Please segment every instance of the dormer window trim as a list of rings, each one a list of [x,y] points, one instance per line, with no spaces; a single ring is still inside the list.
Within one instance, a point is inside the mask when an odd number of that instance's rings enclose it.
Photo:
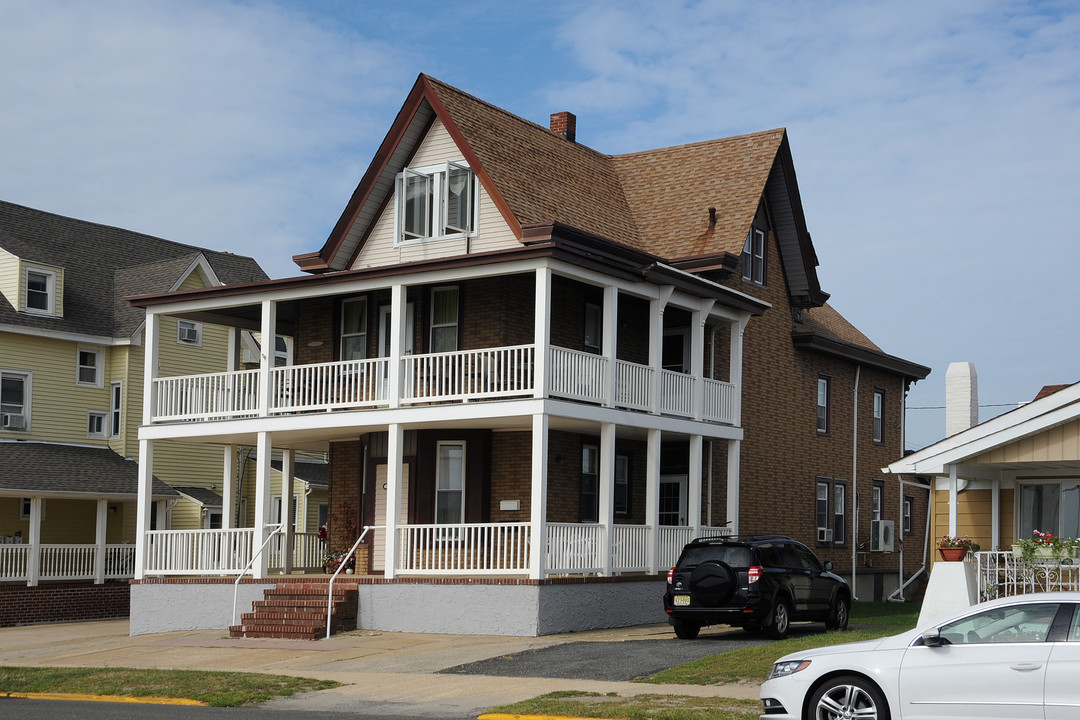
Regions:
[[[407,168],[397,175],[395,187],[395,224],[394,243],[395,247],[452,239],[471,237],[477,235],[478,197],[478,183],[475,175],[466,163],[452,161],[435,165]]]
[[[767,285],[767,234],[763,229],[756,227],[750,227],[742,254],[742,277],[744,281],[763,287]]]
[[[30,314],[56,316],[57,300],[56,294],[57,280],[57,275],[56,271],[36,266],[27,266],[24,273],[24,296],[23,311]],[[36,279],[32,287],[32,276]],[[42,299],[45,307],[40,307]],[[33,298],[35,305],[31,304]]]

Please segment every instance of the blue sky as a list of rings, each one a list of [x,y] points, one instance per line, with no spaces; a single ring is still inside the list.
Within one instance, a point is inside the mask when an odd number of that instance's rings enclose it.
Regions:
[[[0,0],[0,199],[197,245],[253,255],[274,278],[298,274],[290,256],[321,247],[420,71],[543,125],[552,111],[569,110],[578,115],[578,140],[604,153],[628,152],[786,126],[823,286],[835,307],[886,351],[932,367],[933,373],[910,393],[908,447],[919,448],[943,437],[944,415],[943,406],[945,369],[951,360],[976,363],[983,420],[1033,397],[1042,385],[1080,381],[1080,337],[1070,319],[1077,304],[1078,237],[1074,215],[1080,200],[1080,11],[1073,2],[940,1],[686,2],[420,2],[123,0]]]

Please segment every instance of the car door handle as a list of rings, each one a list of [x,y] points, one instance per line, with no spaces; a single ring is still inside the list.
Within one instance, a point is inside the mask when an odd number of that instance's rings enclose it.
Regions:
[[[1042,667],[1042,663],[1017,663],[1010,665],[1010,668],[1022,672],[1028,672],[1040,669]]]

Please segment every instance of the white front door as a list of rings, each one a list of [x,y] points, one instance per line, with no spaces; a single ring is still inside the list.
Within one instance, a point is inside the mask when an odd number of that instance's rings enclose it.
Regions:
[[[687,498],[688,475],[664,475],[660,477],[659,498],[659,524],[663,526],[686,526],[688,511]]]

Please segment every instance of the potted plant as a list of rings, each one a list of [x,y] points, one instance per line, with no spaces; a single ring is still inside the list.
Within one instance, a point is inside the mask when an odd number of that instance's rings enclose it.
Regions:
[[[946,535],[938,540],[937,546],[943,560],[948,561],[960,561],[964,559],[969,552],[978,552],[980,548],[979,544],[966,537],[952,536]]]
[[[1049,558],[1059,562],[1074,557],[1080,547],[1080,540],[1073,538],[1065,538],[1034,529],[1030,538],[1018,540],[1013,544],[1013,554],[1020,557],[1026,562],[1031,562],[1038,558]]]

